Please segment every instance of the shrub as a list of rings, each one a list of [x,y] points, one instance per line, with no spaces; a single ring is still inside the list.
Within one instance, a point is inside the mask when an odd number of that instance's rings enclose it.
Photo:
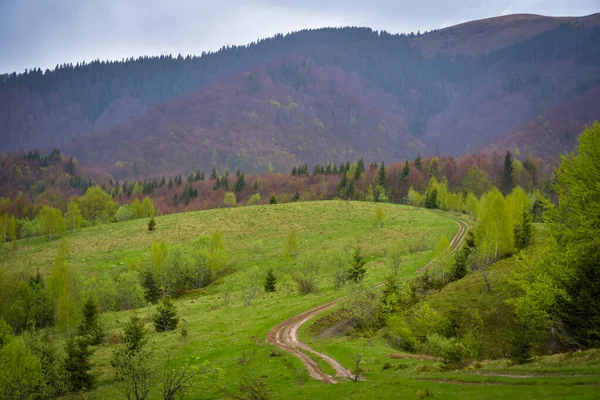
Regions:
[[[445,325],[444,317],[438,312],[426,303],[424,303],[414,311],[411,321],[411,325],[413,329],[420,341],[425,341],[428,336],[432,334],[441,332]]]
[[[388,339],[395,348],[409,352],[415,352],[418,346],[418,341],[416,336],[406,322],[404,316],[399,315],[389,318],[388,323],[388,331],[387,335]]]

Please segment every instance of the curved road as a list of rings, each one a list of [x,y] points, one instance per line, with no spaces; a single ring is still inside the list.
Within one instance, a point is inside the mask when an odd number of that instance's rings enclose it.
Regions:
[[[338,383],[337,378],[347,378],[353,374],[334,359],[313,349],[309,346],[298,339],[298,330],[305,323],[311,319],[333,307],[341,298],[324,304],[304,312],[285,321],[272,328],[267,335],[267,342],[277,346],[283,350],[290,352],[299,358],[304,364],[312,378],[328,383]],[[470,226],[467,222],[442,211],[436,213],[453,220],[457,223],[458,229],[449,246],[450,254],[452,254],[459,250],[465,239]],[[337,372],[335,377],[329,375],[322,371],[318,364],[309,354],[319,358],[328,364]],[[433,260],[417,271],[420,272],[432,264]]]

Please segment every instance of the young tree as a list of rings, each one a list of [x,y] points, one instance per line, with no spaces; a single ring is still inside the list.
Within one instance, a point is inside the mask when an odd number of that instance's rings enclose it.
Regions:
[[[269,204],[277,204],[277,200],[275,196],[275,194],[271,194],[271,195],[270,199]]]
[[[116,301],[117,308],[120,310],[127,310],[145,306],[145,295],[143,287],[141,286],[138,272],[134,270],[130,270],[120,274],[116,281],[116,290],[117,294]]]
[[[339,290],[343,286],[345,285],[348,279],[348,271],[351,261],[351,257],[348,251],[340,250],[334,250],[329,254],[328,259],[328,264],[332,266],[333,272],[333,283],[335,290]]]
[[[128,351],[126,346],[120,345],[113,351],[111,363],[118,386],[127,399],[143,400],[147,398],[150,392],[151,388],[155,386],[156,382],[157,373],[155,365],[156,361],[151,351],[145,348],[141,348],[133,353]]]
[[[381,207],[377,207],[376,209],[375,218],[375,222],[378,228],[381,228],[381,226],[383,223],[386,217],[384,212]]]
[[[418,207],[421,203],[421,194],[418,192],[411,186],[409,189],[407,196],[408,203],[413,206]]]
[[[562,321],[567,332],[575,343],[581,347],[597,346],[600,341],[600,249],[598,243],[598,229],[600,223],[600,187],[597,182],[600,174],[600,123],[595,122],[593,126],[586,129],[580,136],[576,152],[562,157],[557,173],[554,188],[558,195],[558,205],[545,204],[547,225],[550,236],[546,250],[549,258],[545,264],[556,282],[565,292],[565,296],[560,297],[556,309],[558,315]]]
[[[293,229],[288,232],[286,241],[284,245],[284,248],[282,256],[285,261],[290,262],[291,258],[297,256],[298,252],[299,245],[299,241],[297,232]]]
[[[388,262],[393,272],[393,276],[397,276],[401,265],[404,260],[405,255],[408,254],[408,248],[404,242],[398,240],[393,243],[388,252]]]
[[[446,236],[442,236],[438,242],[436,246],[436,256],[442,270],[442,284],[445,284],[445,269],[450,249],[449,250],[450,243]]]
[[[254,267],[239,275],[238,280],[238,284],[241,289],[241,293],[244,306],[246,307],[250,306],[255,296],[260,293],[261,287],[261,275],[260,271],[258,267]]]
[[[260,202],[261,201],[261,197],[259,193],[256,193],[252,195],[247,202],[247,205],[258,205]]]
[[[501,189],[504,195],[508,194],[513,189],[514,185],[514,173],[512,156],[510,152],[511,151],[507,151],[505,156],[503,169]]]
[[[226,192],[225,195],[223,202],[223,204],[224,204],[231,207],[235,206],[237,201],[236,198],[236,196],[234,192]]]
[[[44,205],[40,211],[37,217],[40,221],[43,234],[47,235],[49,241],[54,237],[58,237],[66,231],[65,221],[60,210]]]
[[[78,328],[78,335],[89,335],[91,344],[95,345],[101,343],[104,338],[104,333],[101,328],[98,318],[98,308],[95,299],[89,296],[83,306],[82,313],[82,318]]]
[[[378,173],[377,184],[382,187],[385,188],[387,185],[387,178],[385,165],[383,161],[382,160]]]
[[[164,296],[157,306],[155,315],[153,321],[155,328],[156,332],[161,332],[173,330],[177,327],[179,320],[175,306],[169,296]]]
[[[0,397],[4,399],[19,399],[38,398],[42,391],[45,385],[40,360],[27,349],[25,342],[22,337],[17,337],[12,340],[0,350]]]
[[[150,217],[154,217],[155,213],[155,209],[154,205],[152,201],[149,197],[145,196],[143,200],[141,205],[142,207],[143,217],[147,218]]]
[[[366,270],[365,266],[366,262],[361,255],[361,251],[360,247],[354,247],[352,254],[352,263],[350,268],[348,272],[348,279],[356,283],[361,282],[364,278],[365,273],[366,275]]]
[[[68,377],[69,387],[71,391],[89,390],[95,382],[95,378],[91,371],[92,369],[92,365],[90,359],[92,353],[90,349],[88,340],[80,337],[77,337],[68,339],[65,345],[65,349],[66,357],[64,363],[64,367]]]
[[[83,220],[78,204],[74,201],[70,201],[68,205],[67,210],[65,217],[67,228],[72,231],[75,231],[81,227]]]
[[[484,258],[484,261],[488,264],[507,254],[512,250],[514,241],[512,220],[509,215],[505,199],[496,188],[482,196],[481,205],[481,218],[476,233],[477,248],[480,250],[480,256]]]
[[[405,160],[405,163],[401,173],[401,178],[402,180],[406,180],[409,177],[410,173],[410,167],[408,161],[409,160]]]
[[[265,277],[265,282],[264,286],[265,292],[275,292],[276,290],[276,278],[273,272],[273,271],[272,267],[267,273]]]
[[[531,243],[533,236],[533,226],[531,220],[531,214],[525,209],[523,209],[520,218],[515,226],[514,230],[515,244],[518,249],[522,249],[526,247]]]
[[[123,340],[123,344],[126,349],[128,353],[134,353],[138,351],[144,347],[147,341],[145,337],[146,331],[144,324],[140,317],[134,313],[125,324],[123,328],[124,337]]]
[[[154,231],[156,228],[156,223],[154,217],[151,217],[148,224],[148,230],[150,231]]]
[[[76,200],[79,206],[83,219],[93,224],[112,221],[117,208],[117,204],[113,200],[111,196],[96,185],[88,188],[84,196],[77,198]]]
[[[53,264],[48,281],[48,294],[50,303],[54,311],[55,317],[55,324],[57,328],[68,336],[72,334],[71,330],[77,326],[78,318],[78,309],[77,286],[76,278],[69,265],[67,259],[69,252],[68,245],[65,239],[62,239]]]
[[[299,292],[304,295],[317,292],[318,289],[317,280],[320,268],[320,260],[316,257],[310,257],[306,256],[299,263],[299,264],[292,277],[297,286]]]
[[[221,379],[222,371],[206,361],[199,366],[194,365],[188,361],[183,367],[179,367],[170,353],[166,353],[166,362],[161,365],[160,372],[161,387],[162,395],[164,400],[170,400],[181,399],[194,388],[198,386],[200,380],[205,379],[209,379],[214,383]]]

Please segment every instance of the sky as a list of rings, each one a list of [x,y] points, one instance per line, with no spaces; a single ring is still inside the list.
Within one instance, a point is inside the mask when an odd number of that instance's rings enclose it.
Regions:
[[[444,27],[471,20],[513,13],[531,13],[555,16],[582,16],[600,11],[600,0],[454,0],[298,0],[17,0],[0,0],[0,73],[21,72],[28,67],[53,68],[56,64],[101,59],[118,60],[132,56],[170,54],[199,54],[203,51],[214,51],[225,45],[241,45],[279,33],[329,26],[365,26],[394,33],[425,31]]]

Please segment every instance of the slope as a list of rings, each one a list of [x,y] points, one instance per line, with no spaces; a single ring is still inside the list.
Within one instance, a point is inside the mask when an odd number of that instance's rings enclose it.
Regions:
[[[600,87],[596,87],[559,105],[554,107],[540,115],[536,118],[525,123],[512,130],[504,137],[483,149],[485,151],[504,151],[508,149],[519,149],[522,154],[530,154],[547,159],[572,150],[577,141],[579,135],[585,126],[589,126],[596,120],[600,119]]]
[[[222,170],[267,171],[270,162],[277,170],[285,170],[301,161],[313,164],[325,160],[335,162],[362,157],[390,161],[396,159],[412,158],[425,150],[423,145],[409,134],[406,122],[406,113],[395,98],[378,89],[369,88],[363,78],[334,67],[320,67],[307,58],[288,57],[220,79],[212,84],[171,102],[164,103],[137,119],[91,135],[74,139],[65,149],[83,162],[94,165],[113,165],[120,160],[126,162],[126,170],[134,164],[139,174],[175,173],[194,170],[199,167],[209,171],[214,164]]]
[[[430,32],[419,36],[413,39],[413,44],[426,54],[432,55],[438,52],[460,54],[458,53],[473,54],[484,53],[510,46],[555,28],[562,24],[585,25],[591,26],[600,24],[600,13],[584,17],[552,17],[530,14],[514,14],[488,18],[467,22]]]

